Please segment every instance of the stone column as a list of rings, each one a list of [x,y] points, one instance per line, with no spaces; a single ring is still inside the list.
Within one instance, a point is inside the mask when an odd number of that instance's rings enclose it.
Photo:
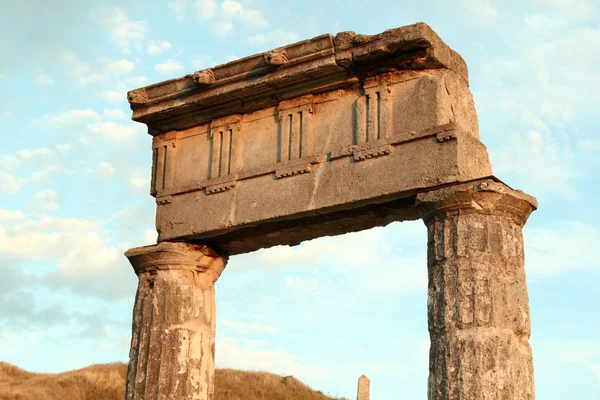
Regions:
[[[428,325],[431,343],[429,367],[428,400],[534,400],[534,381],[531,349],[528,341],[530,336],[530,322],[524,263],[522,228],[530,214],[537,206],[536,199],[490,179],[468,184],[457,185],[420,194],[416,197],[420,213],[428,229]]]
[[[226,260],[208,247],[181,242],[164,242],[154,245],[131,249],[125,253],[139,278],[138,286],[133,315],[132,334],[129,365],[127,375],[126,400],[170,399],[185,400],[210,400],[214,398],[214,374],[216,310],[214,291],[214,284],[225,267]]]
[[[357,396],[357,400],[370,400],[370,380],[364,375],[363,375],[359,378],[358,383]]]

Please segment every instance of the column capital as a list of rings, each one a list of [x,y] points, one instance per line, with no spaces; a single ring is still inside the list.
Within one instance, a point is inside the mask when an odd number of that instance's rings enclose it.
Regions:
[[[468,214],[472,213],[505,216],[511,219],[522,228],[530,215],[538,206],[537,199],[519,190],[515,190],[500,182],[489,179],[485,179],[477,181],[449,186],[417,194],[416,204],[423,220],[427,225],[433,217],[444,218],[450,214]]]
[[[124,253],[129,260],[137,275],[160,270],[186,270],[204,273],[210,275],[212,283],[216,282],[226,265],[227,258],[220,255],[208,246],[188,243],[189,242],[161,242],[157,244],[130,249]]]

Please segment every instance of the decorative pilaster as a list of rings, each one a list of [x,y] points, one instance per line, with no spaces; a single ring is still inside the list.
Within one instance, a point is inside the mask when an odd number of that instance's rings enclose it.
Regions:
[[[534,381],[531,349],[528,341],[530,336],[530,321],[524,262],[522,228],[530,214],[537,206],[536,199],[492,180],[484,180],[473,183],[458,185],[419,194],[416,201],[428,231],[428,322],[431,342],[429,367],[428,400],[534,400]]]
[[[227,260],[208,247],[181,242],[162,242],[156,245],[131,249],[125,253],[139,278],[134,310],[129,366],[127,374],[126,400],[166,399],[189,400],[212,400],[214,396],[214,373],[216,312],[214,284],[225,267]]]

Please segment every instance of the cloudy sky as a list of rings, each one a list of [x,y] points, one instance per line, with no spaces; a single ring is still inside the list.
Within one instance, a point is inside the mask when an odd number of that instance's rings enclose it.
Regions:
[[[149,193],[151,139],[143,125],[132,123],[125,91],[314,36],[348,30],[369,34],[423,20],[467,60],[480,123],[482,141],[487,145],[497,177],[537,197],[541,208],[532,215],[524,230],[532,325],[532,342],[538,399],[600,399],[600,263],[596,247],[600,242],[599,172],[600,2],[593,0],[458,0],[440,5],[438,1],[368,1],[168,0],[149,2],[0,0],[0,195],[0,359],[30,370],[56,372],[101,362],[127,361],[136,277],[123,254],[126,249],[155,242],[154,202]],[[264,370],[297,377],[321,391],[354,399],[357,379],[363,373],[371,377],[372,399],[426,399],[428,337],[426,325],[426,231],[422,222],[416,221],[330,238],[233,257],[217,284],[218,330],[216,362],[219,367]]]

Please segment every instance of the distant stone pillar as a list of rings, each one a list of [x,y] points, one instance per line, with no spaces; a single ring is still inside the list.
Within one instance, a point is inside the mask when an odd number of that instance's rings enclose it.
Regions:
[[[505,399],[518,400],[534,400],[534,381],[531,349],[528,341],[530,336],[530,322],[524,263],[522,228],[531,212],[538,207],[535,198],[491,180],[484,180],[474,183],[457,185],[420,194],[416,197],[419,210],[428,230],[428,325],[431,343],[429,367],[428,400],[496,400]]]
[[[357,400],[370,400],[370,380],[364,375],[362,375],[359,379],[358,381]]]
[[[214,291],[214,284],[225,267],[226,260],[208,247],[180,242],[163,242],[156,245],[134,248],[125,253],[139,278],[133,316],[132,336],[126,388],[126,400],[168,399],[187,400],[212,400],[214,396],[214,374],[216,310]]]

